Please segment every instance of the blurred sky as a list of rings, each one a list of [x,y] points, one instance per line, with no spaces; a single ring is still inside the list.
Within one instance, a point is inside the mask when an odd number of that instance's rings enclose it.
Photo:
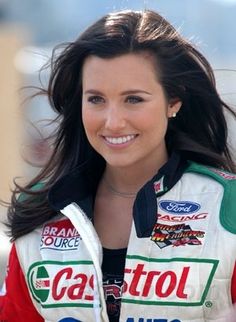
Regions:
[[[199,43],[201,49],[211,63],[218,67],[236,68],[236,0],[0,0],[0,21],[11,22],[23,25],[30,33],[32,44],[39,46],[52,46],[58,43],[75,39],[81,31],[87,27],[92,22],[106,13],[111,11],[123,9],[132,9],[141,10],[145,8],[150,8],[156,10],[177,27],[180,27],[182,34],[188,37],[194,37],[194,41]]]

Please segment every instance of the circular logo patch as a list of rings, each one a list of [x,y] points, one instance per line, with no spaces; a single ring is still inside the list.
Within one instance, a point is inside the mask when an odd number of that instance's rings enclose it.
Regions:
[[[38,302],[45,302],[47,299],[49,295],[50,282],[49,275],[45,267],[43,266],[39,266],[32,269],[29,276],[29,284],[32,292],[35,298]]]

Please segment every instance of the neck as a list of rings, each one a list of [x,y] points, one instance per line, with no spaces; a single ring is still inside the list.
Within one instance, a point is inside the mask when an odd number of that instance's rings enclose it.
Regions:
[[[106,166],[103,178],[107,186],[109,185],[111,189],[115,190],[116,192],[126,194],[131,196],[136,194],[144,184],[154,176],[158,171],[167,161],[167,157],[161,161],[154,164],[145,165],[143,162],[140,167],[133,165],[126,167],[113,167],[108,164]]]
[[[104,182],[106,187],[108,191],[114,195],[124,198],[127,198],[132,199],[136,197],[137,193],[138,192],[128,192],[116,190],[116,188],[112,186],[112,183],[111,185],[103,175],[103,182]]]

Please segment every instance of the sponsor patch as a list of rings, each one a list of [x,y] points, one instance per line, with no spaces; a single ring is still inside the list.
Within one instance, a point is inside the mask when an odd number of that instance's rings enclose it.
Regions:
[[[218,264],[217,260],[206,259],[182,258],[167,259],[147,258],[140,256],[136,256],[127,255],[124,279],[122,290],[122,302],[147,305],[174,305],[198,306],[203,304],[206,297]],[[40,303],[43,308],[64,307],[75,307],[92,308],[94,300],[94,270],[92,261],[70,261],[66,262],[50,261],[38,262],[31,265],[27,273],[27,281],[31,293],[34,299]],[[109,289],[106,290],[105,294],[120,297],[120,287],[111,289],[109,285]],[[196,283],[196,278],[199,278],[200,271],[205,273],[201,275],[201,283]]]
[[[168,214],[164,213],[166,214],[157,214],[158,220],[169,222],[180,222],[192,221],[205,219],[208,215],[208,213],[204,213],[190,214],[184,215],[186,214],[176,214],[174,215]]]
[[[236,179],[236,175],[234,174],[229,173],[222,171],[218,169],[216,169],[210,168],[210,170],[216,173],[222,177],[227,180],[234,180]]]
[[[163,200],[159,202],[159,207],[163,210],[169,213],[174,214],[190,214],[198,211],[201,207],[198,203],[190,201],[179,201],[167,200]]]
[[[43,262],[37,262],[30,266],[27,276],[27,282],[32,295],[37,302],[41,303],[41,306],[45,308],[49,307],[70,306],[93,307],[93,277],[92,261],[75,261],[67,262],[45,261]]]
[[[197,238],[202,238],[205,236],[205,232],[198,230],[192,230],[190,226],[185,224],[169,225],[157,223],[155,225],[151,236],[151,240],[161,249],[162,249],[168,246],[172,246],[174,247],[188,245],[200,245],[203,243]]]
[[[154,189],[156,194],[158,194],[164,191],[164,187],[163,180],[164,182],[164,177],[161,178],[157,181],[154,182]]]
[[[149,258],[133,255],[127,255],[123,289],[122,302],[128,303],[148,305],[196,306],[201,306],[204,302],[206,297],[214,275],[218,264],[218,260],[191,258],[179,258],[167,259]],[[202,278],[200,283],[196,283],[196,279]]]
[[[42,231],[40,249],[49,249],[62,251],[77,250],[80,244],[81,238],[77,230],[76,229],[68,219],[61,220],[61,221],[45,224]]]

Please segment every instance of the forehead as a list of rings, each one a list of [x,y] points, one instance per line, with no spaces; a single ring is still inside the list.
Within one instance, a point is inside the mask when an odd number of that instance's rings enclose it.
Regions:
[[[158,72],[156,66],[155,59],[151,53],[145,52],[143,53],[133,53],[125,54],[120,56],[109,58],[103,58],[96,56],[90,56],[85,59],[82,70],[82,77],[83,85],[94,83],[94,82],[99,83],[104,82],[107,80],[111,82],[115,80],[124,82],[129,83],[130,81],[135,82],[147,83],[149,81],[153,81],[158,82]]]

